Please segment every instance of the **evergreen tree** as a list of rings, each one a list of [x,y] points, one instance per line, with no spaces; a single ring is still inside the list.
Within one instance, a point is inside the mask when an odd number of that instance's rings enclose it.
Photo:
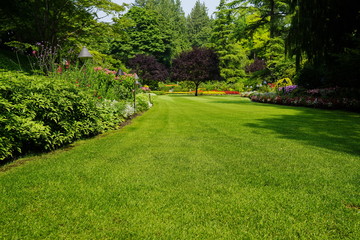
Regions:
[[[229,8],[238,10],[244,14],[257,14],[257,18],[247,25],[245,30],[251,35],[251,33],[260,27],[267,26],[270,34],[270,39],[285,34],[286,28],[286,19],[289,14],[289,0],[235,0],[228,4]]]
[[[214,48],[219,56],[220,64],[220,71],[221,77],[228,81],[233,83],[238,82],[245,76],[245,67],[247,63],[247,56],[246,51],[234,37],[235,27],[236,27],[233,20],[233,15],[231,10],[227,8],[225,0],[221,0],[219,5],[218,10],[215,14],[215,20],[214,20],[211,38],[211,44],[210,46]]]
[[[161,24],[160,29],[166,29],[170,35],[171,39],[171,48],[172,50],[169,59],[173,58],[175,56],[181,52],[190,48],[190,42],[188,36],[185,15],[181,6],[181,0],[136,0],[134,5],[155,11],[162,16],[164,20]]]
[[[347,0],[341,1],[331,0],[327,1],[301,0],[291,0],[294,16],[292,19],[291,30],[287,40],[289,53],[297,56],[297,66],[300,67],[301,58],[305,53],[308,60],[307,65],[303,72],[303,77],[300,77],[301,81],[306,81],[310,74],[319,76],[312,80],[313,84],[309,82],[304,83],[309,86],[336,85],[351,87],[360,87],[360,71],[358,66],[360,65],[360,33],[359,29],[360,15],[360,2]]]
[[[131,58],[138,54],[146,54],[155,56],[160,62],[169,64],[171,54],[172,50],[171,45],[171,36],[168,30],[160,27],[165,25],[164,23],[165,19],[155,11],[135,6],[130,9],[123,17],[116,25],[117,31],[124,32],[125,34],[122,39],[120,39],[114,42],[112,48],[112,53],[119,57],[122,61],[126,62]],[[124,21],[128,21],[128,25],[123,24]]]
[[[210,19],[208,15],[208,11],[204,3],[201,3],[200,0],[197,0],[194,7],[193,8],[187,18],[187,26],[189,39],[191,43],[192,46],[203,46],[208,43],[209,43],[209,37],[211,34],[211,25]]]
[[[249,50],[249,58],[254,62],[260,60],[266,63],[266,67],[258,72],[254,72],[251,76],[257,83],[261,83],[265,80],[272,83],[280,78],[288,77],[292,78],[295,73],[294,64],[292,59],[286,58],[285,53],[285,44],[284,40],[288,32],[290,23],[289,6],[286,0],[235,0],[226,4],[227,9],[234,15],[233,21],[235,25],[234,32],[235,38],[240,41],[242,46]]]

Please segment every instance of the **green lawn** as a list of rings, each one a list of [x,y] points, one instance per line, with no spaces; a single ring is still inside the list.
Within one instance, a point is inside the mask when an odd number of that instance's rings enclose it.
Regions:
[[[122,129],[89,140],[77,142],[74,146],[53,153],[22,160],[0,168],[0,239],[360,239],[360,114],[252,103],[248,100],[237,97],[207,96],[159,96],[153,108]]]

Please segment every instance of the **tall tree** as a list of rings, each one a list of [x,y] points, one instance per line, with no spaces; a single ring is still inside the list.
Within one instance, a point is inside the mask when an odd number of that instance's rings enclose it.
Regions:
[[[246,30],[251,34],[255,30],[260,27],[267,25],[269,29],[270,35],[270,39],[284,34],[284,28],[286,24],[284,24],[285,19],[288,15],[289,11],[289,0],[236,0],[229,2],[228,7],[239,10],[248,14],[252,14],[256,13],[258,16],[256,20],[246,26]]]
[[[272,82],[284,77],[293,77],[295,71],[293,71],[294,65],[293,60],[285,58],[285,45],[284,40],[289,29],[290,22],[289,5],[287,0],[233,0],[224,5],[224,9],[229,12],[228,15],[233,17],[230,20],[234,26],[233,29],[233,37],[238,40],[241,46],[248,50],[249,58],[251,60],[250,64],[261,61],[266,63],[265,68],[251,75],[252,82],[262,83],[264,80]],[[286,69],[291,69],[291,71],[283,71]]]
[[[234,16],[232,10],[227,7],[225,0],[221,0],[219,5],[218,10],[215,14],[215,20],[214,20],[211,38],[211,42],[210,46],[215,49],[219,57],[220,63],[219,61],[220,71],[221,77],[232,83],[239,82],[245,75],[245,67],[247,63],[247,57],[246,50],[241,46],[239,41],[234,37],[235,29]]]
[[[320,72],[318,81],[320,85],[343,85],[360,87],[359,71],[360,57],[360,33],[359,29],[360,15],[360,2],[347,0],[342,1],[330,0],[326,1],[294,0],[290,0],[294,16],[292,19],[291,30],[287,40],[289,52],[297,56],[297,66],[299,67],[302,54],[304,53],[308,59],[308,65],[316,71]]]
[[[200,2],[200,0],[197,0],[194,7],[193,8],[190,13],[187,17],[187,26],[189,39],[191,43],[192,46],[199,46],[197,47],[203,46],[208,43],[209,43],[209,38],[211,34],[211,22],[209,17],[207,8],[205,4]]]
[[[220,80],[219,62],[217,54],[212,50],[204,47],[200,48],[195,47],[192,50],[183,52],[177,58],[173,60],[172,69],[172,74],[171,78],[175,81],[192,81],[195,86],[195,96],[199,95],[198,94],[198,88],[201,83],[206,81],[215,80]]]
[[[181,6],[181,0],[135,0],[135,6],[137,6],[155,11],[163,17],[164,21],[161,22],[160,28],[167,30],[171,37],[171,50],[172,48],[170,59],[172,58],[181,52],[190,48],[190,42],[188,37],[185,14]]]
[[[164,18],[155,11],[135,6],[130,9],[123,17],[122,21],[126,21],[129,23],[124,25],[123,22],[117,22],[114,27],[119,31],[126,33],[123,38],[118,40],[113,43],[112,52],[126,63],[131,58],[138,54],[147,54],[155,56],[161,63],[169,63],[172,49],[171,46],[171,36],[168,30],[160,27],[164,24]]]
[[[0,9],[0,14],[2,22],[0,28],[0,32],[2,41],[11,41],[13,40],[33,44],[37,42],[43,42],[51,46],[56,46],[65,42],[69,37],[76,36],[78,37],[88,30],[86,29],[93,25],[97,18],[97,11],[101,10],[109,12],[124,11],[123,7],[111,2],[110,0],[39,0],[26,1],[18,0],[3,0]]]
[[[138,74],[142,81],[142,83],[148,85],[151,89],[155,89],[159,86],[158,85],[159,82],[163,82],[167,80],[169,76],[169,73],[166,67],[162,64],[158,62],[154,56],[148,55],[141,54],[137,55],[128,61],[128,66],[134,71]]]

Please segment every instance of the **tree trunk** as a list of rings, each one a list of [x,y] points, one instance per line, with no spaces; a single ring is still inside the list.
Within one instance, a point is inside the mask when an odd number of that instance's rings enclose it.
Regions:
[[[270,38],[274,38],[275,37],[276,25],[275,7],[275,1],[273,0],[268,1],[270,2],[270,14],[269,12],[270,18]]]
[[[198,91],[199,83],[195,83],[195,88],[196,86],[195,92],[195,96],[198,96]]]

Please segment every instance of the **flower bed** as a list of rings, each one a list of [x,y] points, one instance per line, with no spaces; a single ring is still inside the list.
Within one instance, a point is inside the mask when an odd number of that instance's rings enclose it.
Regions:
[[[251,95],[250,99],[255,102],[269,103],[276,104],[297,106],[312,107],[316,108],[333,109],[340,109],[354,111],[360,111],[360,100],[355,98],[347,97],[340,97],[339,90],[335,88],[322,89],[318,89],[308,90],[303,92],[299,92],[295,94],[290,93],[298,87],[294,86],[290,86],[282,89],[279,89],[279,93],[258,93]]]
[[[236,95],[241,94],[237,91],[220,91],[216,90],[208,91],[198,90],[198,94],[201,95]],[[195,94],[195,91],[191,91],[189,92],[170,92],[167,94]]]

